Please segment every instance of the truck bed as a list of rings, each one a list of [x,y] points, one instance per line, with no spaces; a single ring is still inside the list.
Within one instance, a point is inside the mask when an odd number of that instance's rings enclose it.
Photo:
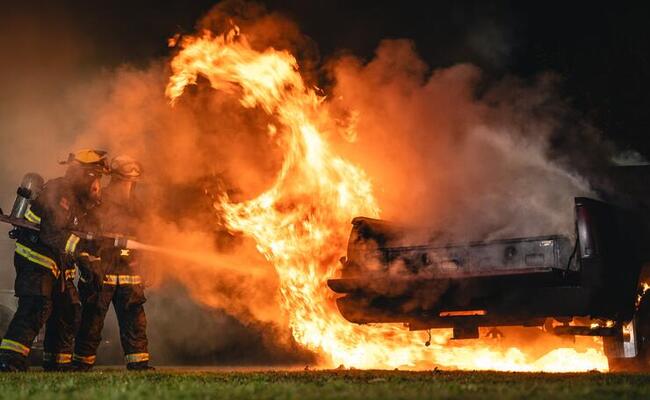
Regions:
[[[412,329],[423,329],[427,327],[453,327],[461,321],[478,326],[501,324],[539,323],[548,312],[554,315],[582,315],[587,308],[592,294],[589,290],[581,290],[575,285],[579,264],[575,262],[575,244],[569,237],[556,235],[456,244],[439,245],[441,236],[406,230],[384,221],[362,218],[354,219],[346,258],[342,259],[343,266],[341,278],[327,280],[330,289],[344,296],[337,299],[337,305],[343,316],[351,322],[364,323],[399,322],[408,323]],[[403,244],[413,242],[415,236],[429,244],[409,246]]]
[[[355,228],[358,233],[350,244],[348,251],[349,258],[345,259],[342,278],[328,280],[329,288],[338,293],[348,293],[376,287],[379,281],[393,281],[402,283],[444,280],[480,280],[485,277],[491,281],[500,276],[507,277],[526,275],[543,279],[544,275],[558,276],[558,272],[563,273],[575,271],[577,267],[572,258],[574,247],[569,238],[557,235],[468,243],[469,244],[440,246],[430,245],[390,247],[390,242],[383,237],[372,243],[382,243],[382,238],[384,246],[369,246],[367,242],[373,240],[371,235],[378,235],[375,221],[366,219],[362,221],[356,221]],[[374,230],[369,230],[368,224],[375,224]]]

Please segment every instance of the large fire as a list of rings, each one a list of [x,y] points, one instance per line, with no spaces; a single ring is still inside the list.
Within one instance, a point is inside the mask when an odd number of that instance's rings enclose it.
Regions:
[[[237,96],[243,107],[261,109],[277,121],[278,143],[284,153],[283,164],[272,187],[250,201],[235,203],[224,197],[219,202],[229,229],[241,232],[255,240],[258,249],[274,267],[279,277],[283,311],[287,313],[292,333],[297,341],[322,356],[324,366],[342,365],[359,368],[431,368],[435,366],[465,369],[488,369],[518,371],[552,371],[607,370],[607,362],[598,341],[593,341],[580,351],[565,347],[553,350],[541,357],[531,357],[516,347],[491,346],[484,341],[476,341],[462,346],[449,344],[450,334],[447,330],[434,331],[430,347],[423,346],[427,335],[393,325],[359,326],[345,321],[336,310],[333,296],[324,283],[337,272],[339,257],[344,254],[351,218],[360,215],[378,218],[380,209],[374,197],[370,179],[361,168],[336,155],[327,139],[331,135],[320,122],[329,118],[323,104],[326,100],[304,82],[296,60],[289,52],[269,48],[263,51],[254,50],[236,28],[223,35],[216,36],[207,32],[195,37],[184,37],[179,44],[180,51],[172,61],[172,74],[166,92],[172,102],[181,96],[186,86],[195,84],[199,75],[206,78],[214,89]]]

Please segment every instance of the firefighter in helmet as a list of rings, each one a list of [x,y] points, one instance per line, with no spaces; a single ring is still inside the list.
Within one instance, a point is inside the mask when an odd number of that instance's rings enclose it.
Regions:
[[[47,182],[40,193],[31,203],[24,216],[27,220],[40,226],[40,232],[24,229],[18,231],[14,262],[16,271],[15,294],[18,298],[18,307],[0,344],[0,371],[23,371],[27,369],[27,359],[34,339],[44,324],[46,324],[44,347],[44,368],[48,370],[65,370],[71,365],[73,341],[80,317],[80,303],[78,294],[73,282],[77,260],[89,255],[95,242],[81,238],[71,231],[78,231],[80,221],[99,201],[101,176],[108,171],[105,152],[96,150],[82,150],[70,154],[67,161],[61,163],[68,165],[65,175]]]
[[[82,319],[75,343],[73,362],[78,371],[86,371],[91,369],[95,362],[97,349],[101,340],[101,333],[108,308],[112,302],[117,316],[120,333],[120,338],[128,370],[151,370],[149,363],[148,342],[146,334],[146,318],[143,305],[145,301],[143,280],[139,273],[138,257],[132,250],[124,249],[120,250],[110,246],[99,249],[103,274],[103,284],[99,287],[80,282],[80,290],[82,302]],[[142,208],[134,195],[134,188],[142,173],[141,164],[131,157],[123,155],[114,158],[111,163],[111,180],[103,190],[102,203],[94,213],[100,225],[100,232],[117,232],[134,236],[139,221],[142,217]]]

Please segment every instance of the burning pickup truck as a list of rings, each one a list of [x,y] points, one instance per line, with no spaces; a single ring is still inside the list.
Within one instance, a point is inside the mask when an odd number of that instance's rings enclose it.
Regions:
[[[624,196],[600,195],[605,201],[582,197],[575,198],[575,235],[552,235],[450,245],[426,230],[407,229],[384,221],[360,217],[355,217],[340,278],[327,281],[331,290],[344,295],[337,299],[337,305],[344,318],[353,323],[405,323],[412,331],[452,327],[454,340],[479,338],[479,327],[522,326],[539,327],[550,334],[600,336],[612,371],[650,369],[650,291],[647,295],[646,268],[650,266],[650,233],[648,197],[631,195],[628,191]],[[625,183],[635,191],[646,190],[649,167],[618,169],[619,178],[609,188]]]

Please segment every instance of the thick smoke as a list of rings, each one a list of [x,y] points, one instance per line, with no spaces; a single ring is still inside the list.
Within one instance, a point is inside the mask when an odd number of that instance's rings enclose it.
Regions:
[[[293,343],[279,301],[277,277],[250,240],[226,231],[213,204],[216,197],[226,192],[233,200],[249,199],[269,187],[283,159],[274,137],[268,133],[269,118],[261,111],[244,109],[236,100],[200,82],[172,108],[163,93],[169,73],[167,60],[154,60],[146,67],[125,66],[91,75],[66,63],[33,73],[45,80],[52,71],[63,71],[49,92],[36,81],[17,83],[13,93],[40,93],[13,99],[2,122],[4,145],[0,182],[4,188],[14,188],[25,171],[37,171],[49,178],[62,174],[55,163],[73,149],[83,147],[104,148],[114,154],[127,153],[143,161],[146,178],[138,189],[149,210],[141,228],[140,240],[184,253],[175,256],[147,253],[144,273],[150,285],[148,308],[153,355],[166,362],[219,362],[239,360],[250,362],[303,362],[313,357]],[[372,179],[384,218],[447,231],[458,241],[554,233],[572,234],[572,197],[590,192],[588,186],[563,160],[553,147],[564,116],[554,90],[555,80],[547,74],[528,84],[511,79],[488,83],[477,66],[462,64],[433,70],[420,59],[410,40],[383,41],[369,63],[348,55],[328,61],[326,71],[332,84],[324,89],[333,115],[340,117],[326,124],[337,149],[364,169]],[[308,81],[317,82],[319,59],[314,43],[302,35],[294,23],[255,5],[225,1],[199,22],[199,27],[222,31],[235,22],[256,48],[288,49],[297,55]],[[1,200],[4,207],[10,206],[13,190],[7,189]],[[41,54],[61,55],[61,47],[56,48]],[[2,255],[8,268],[10,246]],[[28,43],[38,42],[37,34],[25,38]]]
[[[562,127],[564,114],[556,112],[561,104],[554,92],[553,76],[543,75],[528,85],[509,78],[494,83],[484,80],[480,69],[473,65],[463,64],[432,70],[418,57],[412,42],[405,40],[390,40],[381,43],[373,60],[365,64],[352,56],[331,62],[331,72],[336,84],[332,91],[333,104],[357,116],[358,141],[344,149],[348,156],[362,165],[373,179],[385,218],[420,225],[427,225],[449,233],[458,240],[473,240],[558,233],[571,234],[573,227],[573,197],[590,193],[588,183],[554,156],[551,141]]]

